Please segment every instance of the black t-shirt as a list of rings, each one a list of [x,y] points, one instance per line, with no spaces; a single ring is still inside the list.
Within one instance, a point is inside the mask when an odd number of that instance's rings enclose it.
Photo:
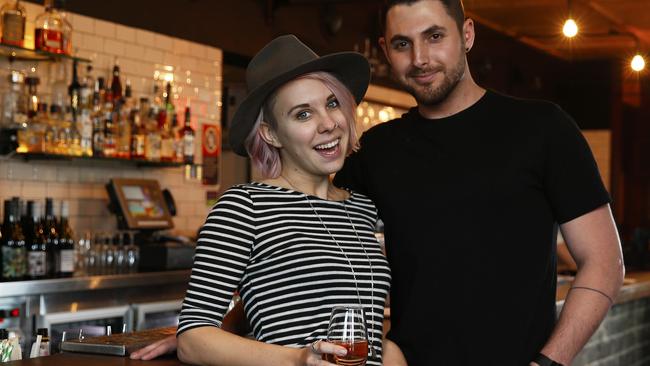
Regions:
[[[555,322],[557,224],[569,221],[608,203],[610,199],[603,185],[590,149],[573,120],[557,106],[548,102],[517,99],[488,91],[479,101],[467,109],[447,118],[431,120],[420,117],[416,107],[400,118],[374,127],[361,137],[361,149],[347,159],[344,167],[335,177],[335,184],[364,193],[374,201],[385,224],[386,248],[392,271],[391,310],[391,330],[388,336],[400,346],[410,365],[527,365],[548,339]]]

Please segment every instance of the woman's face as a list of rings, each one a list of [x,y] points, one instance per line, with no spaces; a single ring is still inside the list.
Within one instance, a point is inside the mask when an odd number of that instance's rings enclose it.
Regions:
[[[347,152],[349,133],[348,123],[345,119],[338,101],[331,91],[320,80],[308,79],[298,79],[289,82],[278,89],[272,110],[277,122],[277,129],[271,132],[274,136],[274,145],[279,148],[283,173],[296,173],[322,177],[336,172],[342,168]]]

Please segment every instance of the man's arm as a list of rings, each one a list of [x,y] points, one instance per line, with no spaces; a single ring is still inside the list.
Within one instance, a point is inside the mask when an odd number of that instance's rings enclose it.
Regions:
[[[382,364],[386,366],[407,366],[407,362],[399,346],[390,340],[384,337],[383,342],[383,347]]]
[[[609,205],[605,205],[561,225],[560,229],[570,251],[577,264],[577,274],[571,290],[568,294],[558,321],[548,341],[541,351],[546,356],[564,365],[569,365],[598,327],[616,297],[624,279],[624,267],[620,243]]]

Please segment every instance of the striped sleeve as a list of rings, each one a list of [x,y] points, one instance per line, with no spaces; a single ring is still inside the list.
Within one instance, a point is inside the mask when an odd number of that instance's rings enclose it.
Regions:
[[[178,334],[190,329],[203,326],[210,326],[221,327],[223,319],[233,294],[239,286],[250,257],[255,236],[254,215],[253,205],[249,193],[241,186],[235,186],[225,192],[210,212],[200,232],[195,253],[192,271],[179,319]]]

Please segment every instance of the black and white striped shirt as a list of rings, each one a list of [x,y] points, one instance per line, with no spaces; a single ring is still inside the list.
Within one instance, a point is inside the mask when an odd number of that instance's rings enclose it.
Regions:
[[[261,183],[251,183],[232,187],[225,192],[209,214],[199,236],[189,285],[180,316],[178,333],[200,326],[220,326],[234,292],[238,289],[243,302],[246,315],[259,341],[292,347],[303,347],[318,339],[325,339],[331,310],[335,306],[359,306],[359,301],[354,276],[356,274],[360,299],[366,313],[369,337],[380,356],[383,330],[383,311],[390,284],[390,273],[387,262],[374,235],[377,214],[374,204],[366,196],[353,192],[346,201],[330,201],[291,190]],[[369,358],[368,365],[380,365],[382,360]],[[371,269],[374,283],[371,287]]]

